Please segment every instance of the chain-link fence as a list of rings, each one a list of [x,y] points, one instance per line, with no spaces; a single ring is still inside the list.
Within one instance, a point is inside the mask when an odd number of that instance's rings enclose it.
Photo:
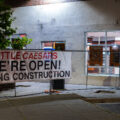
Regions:
[[[57,51],[29,50],[24,50],[14,51],[12,50],[0,51],[1,56],[0,67],[0,85],[1,89],[0,93],[0,97],[9,96],[22,96],[27,95],[42,94],[42,95],[55,93],[59,94],[59,93],[68,91],[77,90],[96,88],[99,86],[108,86],[111,88],[115,88],[115,89],[120,87],[120,53],[119,51],[105,50],[101,49],[103,48],[96,46],[98,47],[91,47],[86,51],[82,51],[78,50],[74,51]]]

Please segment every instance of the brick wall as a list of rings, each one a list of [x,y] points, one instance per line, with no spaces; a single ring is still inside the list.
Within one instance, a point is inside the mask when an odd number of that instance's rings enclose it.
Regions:
[[[13,7],[29,6],[33,6],[38,5],[48,4],[55,3],[66,2],[70,2],[81,1],[85,1],[83,0],[4,0],[7,2],[5,3]]]

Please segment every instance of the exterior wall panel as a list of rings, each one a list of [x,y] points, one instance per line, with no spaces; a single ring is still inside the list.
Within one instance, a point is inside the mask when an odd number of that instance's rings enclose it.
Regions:
[[[66,50],[84,50],[85,40],[84,36],[86,31],[91,31],[120,30],[120,26],[119,24],[120,20],[119,18],[120,6],[119,8],[120,3],[119,1],[117,2],[113,0],[102,0],[100,1],[95,0],[91,1],[83,1],[75,2],[61,3],[45,5],[30,6],[24,7],[14,8],[14,12],[13,16],[17,17],[13,24],[13,27],[17,27],[17,33],[27,33],[28,37],[33,39],[32,44],[27,46],[27,48],[32,49],[41,49],[41,41],[66,41]],[[70,82],[68,83],[79,84],[85,84],[86,82],[85,67],[85,54],[83,53],[73,52],[72,55],[72,71],[73,71],[71,80],[67,80]],[[113,78],[102,76],[103,77],[95,76],[89,76],[88,84],[99,85],[115,85],[115,78]]]

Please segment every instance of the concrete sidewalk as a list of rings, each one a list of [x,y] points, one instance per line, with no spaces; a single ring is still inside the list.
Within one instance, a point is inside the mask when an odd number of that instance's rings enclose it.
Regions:
[[[42,96],[19,98],[5,99],[0,101],[0,120],[120,120],[120,117],[115,115],[115,114],[105,111],[97,106],[84,101],[80,99],[80,96],[76,95],[53,95],[49,96]]]
[[[69,84],[65,84],[65,90],[59,90],[60,92],[60,94],[77,94],[84,97],[89,98],[101,98],[99,99],[104,98],[120,98],[120,89],[116,89],[115,87],[100,86],[96,86],[88,85],[86,90],[86,85],[79,85]],[[33,82],[20,82],[16,83],[16,96],[22,96],[26,95],[39,93],[39,95],[43,96],[45,95],[49,95],[44,92],[45,90],[49,90],[50,85],[49,83]],[[0,97],[9,96],[15,96],[15,91],[14,89],[10,89],[12,90],[0,91]],[[96,93],[96,91],[101,91],[99,90],[106,91],[111,91],[111,93],[109,92],[104,92]]]

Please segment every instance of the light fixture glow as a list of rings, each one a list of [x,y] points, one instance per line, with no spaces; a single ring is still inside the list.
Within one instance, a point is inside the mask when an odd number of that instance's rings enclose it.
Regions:
[[[66,7],[66,5],[61,3],[56,3],[58,4],[50,4],[42,6],[42,12],[45,14],[54,15],[58,15],[64,11],[65,11]]]
[[[118,46],[116,44],[112,46],[114,50],[117,50],[118,48]]]

